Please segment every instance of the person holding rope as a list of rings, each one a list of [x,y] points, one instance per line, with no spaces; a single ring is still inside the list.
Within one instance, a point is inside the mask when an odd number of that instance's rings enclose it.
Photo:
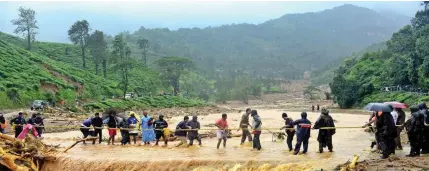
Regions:
[[[109,137],[108,141],[108,145],[110,145],[110,142],[113,146],[114,145],[115,137],[117,133],[118,122],[116,116],[116,111],[112,110],[111,110],[107,112],[109,115],[107,119],[103,121],[103,122],[107,124],[108,128]]]
[[[150,142],[154,140],[155,138],[155,136],[153,128],[153,118],[151,116],[150,117],[146,111],[144,112],[143,113],[143,117],[141,117],[141,121],[142,135],[142,140],[144,143],[144,145],[150,145]]]
[[[253,149],[258,151],[261,150],[262,146],[261,148],[260,138],[262,123],[260,118],[256,110],[252,110],[251,113],[252,118],[253,116],[253,120],[252,127],[254,136],[253,141]]]
[[[27,123],[24,118],[22,112],[19,112],[18,115],[18,117],[13,118],[10,123],[14,124],[15,136],[16,139],[22,131],[23,129],[23,125],[25,125]]]
[[[411,112],[411,117],[403,124],[402,128],[405,127],[410,144],[411,147],[410,152],[407,156],[408,157],[415,157],[420,156],[421,152],[420,152],[422,147],[423,139],[423,133],[425,128],[424,123],[424,116],[423,114],[419,112],[419,108],[415,106],[414,106],[410,108]]]
[[[395,154],[395,140],[394,140],[397,134],[396,126],[394,122],[394,120],[390,112],[382,112],[381,115],[375,115],[377,116],[376,123],[376,128],[377,130],[376,135],[378,138],[378,144],[380,147],[382,151],[382,156],[379,158],[384,159],[388,158],[390,154]],[[389,107],[393,109],[393,108],[390,104]]]
[[[84,120],[81,125],[81,128],[80,129],[83,135],[83,139],[87,138],[90,134],[90,127],[92,123],[91,120],[91,118],[87,118],[89,119]],[[81,143],[86,144],[86,142],[84,141]]]
[[[180,122],[179,123],[176,127],[175,136],[177,136],[181,142],[177,145],[175,146],[178,147],[184,144],[187,144],[187,134],[188,134],[186,130],[183,129],[190,129],[189,125],[188,127],[187,125],[189,118],[188,116],[184,116],[184,120]]]
[[[41,115],[41,113],[37,113],[35,118],[34,119],[34,125],[36,126],[35,129],[37,130],[39,138],[41,138],[44,130],[45,130],[44,125],[43,119],[44,120]]]
[[[101,144],[102,140],[102,133],[103,121],[101,117],[100,118],[99,113],[95,113],[94,117],[91,120],[92,125],[94,129],[94,133],[93,136],[98,136],[99,140],[99,144]],[[93,141],[93,144],[95,144],[95,141]]]
[[[134,144],[136,144],[137,138],[136,138],[138,134],[139,133],[135,130],[134,130],[136,127],[138,122],[139,122],[134,113],[133,114],[132,113],[128,119],[127,118],[127,123],[130,129],[133,129],[129,131],[129,136],[132,137],[133,137]],[[129,141],[130,143],[130,140]]]
[[[125,145],[130,143],[129,128],[128,121],[124,119],[120,119],[119,124],[118,122],[118,127],[121,128],[120,131],[122,139],[121,140],[121,145]]]
[[[223,139],[223,144],[224,148],[226,148],[227,134],[228,127],[227,118],[227,114],[222,114],[222,118],[216,121],[215,125],[219,128],[218,129],[216,133],[218,141],[217,146],[217,148],[218,150]]]
[[[328,110],[324,108],[322,108],[321,116],[318,118],[313,127],[313,129],[319,129],[318,135],[317,139],[319,143],[319,153],[323,153],[323,148],[328,147],[329,152],[333,152],[332,137],[336,132],[335,128],[333,129],[321,129],[319,128],[326,127],[335,127],[334,121],[330,115]]]
[[[294,155],[296,155],[299,153],[301,146],[302,143],[303,145],[303,154],[306,154],[308,149],[308,141],[310,137],[311,122],[307,119],[307,114],[306,112],[302,112],[301,115],[301,119],[295,121],[291,123],[291,126],[297,125],[296,130],[297,142],[295,148]]]
[[[189,146],[192,146],[195,139],[198,141],[200,146],[202,145],[201,137],[199,136],[198,129],[200,129],[200,124],[196,115],[194,115],[191,121],[187,122],[187,126],[191,129],[193,130],[189,131],[188,135],[190,142],[189,141]]]
[[[238,132],[241,128],[242,132],[241,145],[243,145],[247,137],[249,142],[252,142],[252,135],[251,135],[249,130],[249,126],[251,126],[249,122],[249,116],[251,113],[251,109],[249,108],[247,108],[245,114],[243,114],[239,125],[241,127],[237,130]]]
[[[294,122],[293,121],[291,117],[288,117],[287,113],[282,113],[282,117],[285,121],[285,126],[284,126],[279,130],[287,129],[285,130],[287,137],[287,138],[286,142],[290,152],[291,151],[293,150],[292,142],[295,135],[295,129],[293,129],[294,127],[290,125]]]
[[[168,128],[168,124],[164,119],[164,115],[160,114],[162,115],[159,115],[159,120],[158,120],[153,123],[155,128],[156,143],[154,144],[157,146],[160,139],[162,137],[164,141],[164,146],[167,146],[168,142],[168,135],[167,137],[164,133],[164,129],[167,128]]]

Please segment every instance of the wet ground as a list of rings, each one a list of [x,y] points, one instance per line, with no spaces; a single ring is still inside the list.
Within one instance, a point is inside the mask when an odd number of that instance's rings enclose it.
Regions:
[[[59,170],[188,170],[197,169],[208,170],[212,169],[217,170],[251,169],[260,170],[285,170],[326,169],[330,170],[350,159],[355,155],[360,155],[360,160],[375,157],[376,154],[370,153],[369,146],[374,134],[364,132],[362,128],[352,129],[342,129],[338,128],[333,139],[334,153],[326,152],[322,154],[318,154],[317,130],[313,130],[310,140],[308,153],[295,156],[289,151],[285,143],[280,140],[273,142],[271,132],[264,130],[261,136],[261,142],[263,149],[259,151],[252,151],[249,145],[240,146],[240,138],[228,138],[227,148],[216,149],[217,140],[213,138],[204,138],[202,147],[194,146],[189,148],[181,147],[174,147],[178,142],[169,142],[169,147],[158,147],[137,145],[119,146],[121,145],[109,146],[104,142],[100,145],[87,145],[79,144],[64,154],[54,163],[45,163],[44,171]],[[262,109],[258,111],[263,123],[263,128],[269,128],[276,132],[280,132],[279,128],[285,124],[280,115],[284,111],[272,109]],[[331,113],[332,117],[337,121],[335,126],[361,126],[368,120],[368,116],[342,113]],[[73,143],[74,138],[81,136],[79,130],[70,132],[45,134],[45,142],[49,144],[61,144],[61,146],[67,146]],[[221,117],[219,113],[199,117],[202,128],[215,128],[211,126],[215,121]],[[230,128],[237,129],[241,113],[230,113],[228,117]],[[171,118],[169,127],[173,129],[183,118],[183,115]],[[313,122],[318,118],[319,113],[308,113],[309,120]],[[294,119],[300,118],[300,112],[286,112]],[[397,151],[397,156],[403,156],[408,148],[403,151]],[[235,129],[231,133],[240,134]],[[103,132],[103,136],[107,136],[107,132]]]

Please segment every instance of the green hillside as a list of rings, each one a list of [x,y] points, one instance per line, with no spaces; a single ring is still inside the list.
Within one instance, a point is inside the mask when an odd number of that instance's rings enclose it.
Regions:
[[[429,14],[429,10],[423,10],[417,12],[415,16],[412,20],[412,24],[406,26],[393,34],[391,39],[387,41],[387,49],[381,51],[370,53],[366,53],[360,58],[349,58],[344,63],[336,72],[333,81],[330,85],[335,101],[343,108],[348,108],[357,105],[362,105],[368,102],[375,102],[395,100],[412,104],[416,104],[420,102],[427,101],[429,97],[423,94],[428,92],[429,84],[429,53],[428,49],[429,45],[429,21],[427,17]],[[403,90],[409,93],[399,92],[385,92],[380,89],[390,86],[400,86],[404,88]]]
[[[118,83],[107,80],[76,68],[70,65],[59,62],[39,54],[30,52],[18,46],[7,42],[9,40],[0,39],[0,57],[2,62],[0,64],[0,75],[1,79],[0,84],[0,92],[1,108],[10,108],[28,105],[32,100],[41,99],[52,99],[56,100],[63,99],[70,103],[74,102],[75,98],[94,99],[101,99],[102,96],[117,96],[121,91],[116,88]],[[11,41],[17,43],[16,41]]]
[[[76,99],[84,102],[84,109],[104,109],[110,107],[121,108],[119,109],[162,107],[188,107],[205,105],[204,101],[191,97],[168,97],[146,96],[130,100],[112,100],[111,97],[121,97],[123,93],[119,86],[118,75],[111,70],[107,79],[94,74],[93,64],[91,60],[86,63],[93,69],[81,70],[80,53],[80,49],[74,45],[57,43],[41,42],[34,42],[32,52],[25,50],[25,41],[19,38],[6,34],[0,32],[0,66],[0,104],[0,109],[9,109],[23,107],[28,107],[33,100],[47,100],[58,103],[61,100],[65,100],[66,105],[73,108]],[[131,77],[129,90],[139,94],[148,93],[155,93],[160,91],[167,87],[162,85],[157,72],[151,70],[143,67],[138,63],[136,68],[130,71]],[[187,82],[183,88],[193,90],[194,86],[186,86],[186,84],[196,84],[192,82]]]
[[[216,27],[180,29],[174,31],[167,29],[149,29],[142,27],[134,33],[127,33],[127,39],[133,50],[134,56],[141,56],[141,50],[137,48],[136,42],[143,37],[150,41],[149,56],[149,61],[155,61],[158,57],[174,55],[191,57],[199,65],[202,72],[209,76],[226,73],[225,70],[234,69],[241,70],[256,76],[284,78],[291,79],[301,77],[304,72],[319,69],[328,64],[334,62],[340,57],[351,55],[353,52],[357,52],[374,43],[385,41],[390,38],[391,34],[406,24],[401,20],[392,20],[370,9],[349,5],[344,5],[329,10],[299,14],[290,14],[257,25],[249,24],[235,24]]]
[[[325,66],[312,72],[311,79],[311,83],[314,85],[323,85],[328,84],[333,81],[332,80],[334,77],[335,71],[340,67],[343,62],[345,58],[338,58]],[[350,57],[345,57],[348,58],[359,58],[366,53],[372,52],[376,52],[387,48],[386,43],[387,42],[379,42],[381,43],[377,43],[373,44],[357,53],[355,53]]]

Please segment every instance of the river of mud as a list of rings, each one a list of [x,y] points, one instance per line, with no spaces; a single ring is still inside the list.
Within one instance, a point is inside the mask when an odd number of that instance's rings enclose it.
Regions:
[[[280,140],[272,142],[272,134],[264,130],[261,136],[262,151],[252,151],[250,145],[239,146],[241,138],[229,138],[226,148],[216,149],[217,138],[203,138],[203,146],[183,147],[175,147],[178,142],[170,142],[168,147],[143,146],[139,144],[123,146],[118,145],[109,146],[104,142],[100,145],[86,145],[80,144],[63,154],[54,162],[46,162],[43,171],[72,170],[185,170],[297,170],[332,169],[339,164],[343,163],[352,158],[355,154],[360,155],[360,160],[375,156],[370,152],[369,147],[373,135],[359,129],[337,129],[333,139],[334,153],[326,152],[322,154],[318,154],[317,130],[313,130],[310,140],[308,153],[295,156],[289,152],[285,143]],[[73,139],[82,135],[78,130],[69,132],[44,134],[44,142],[48,144],[67,146],[73,143]],[[262,119],[264,128],[279,128],[283,126],[284,122],[281,117],[282,110],[270,110],[262,109],[257,111]],[[340,113],[331,113],[332,117],[337,121],[335,126],[361,126],[368,120],[368,115],[359,115]],[[202,128],[211,128],[216,119],[220,118],[221,113],[217,113],[199,117]],[[232,113],[227,115],[230,128],[237,128],[241,114],[237,113]],[[182,120],[183,116],[178,116],[169,120],[169,128],[175,128],[176,124]],[[308,112],[309,120],[314,122],[320,114]],[[300,118],[300,112],[286,112],[294,119]],[[404,155],[406,148],[404,152],[400,151],[396,155]],[[107,132],[103,132],[103,136],[107,137]],[[271,130],[275,132],[282,132],[279,130]],[[241,133],[233,130],[234,134]]]

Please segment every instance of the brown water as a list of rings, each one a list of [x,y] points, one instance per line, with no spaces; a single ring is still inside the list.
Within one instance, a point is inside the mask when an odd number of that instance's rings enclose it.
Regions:
[[[317,136],[317,130],[312,131],[312,133],[309,144],[309,152],[304,155],[293,155],[289,152],[285,143],[280,141],[272,142],[272,134],[261,134],[261,142],[263,149],[260,151],[252,151],[249,145],[240,146],[240,138],[232,138],[228,140],[226,148],[216,149],[217,140],[214,138],[207,138],[203,139],[203,147],[195,146],[189,148],[173,146],[179,142],[170,142],[168,147],[159,147],[135,145],[128,146],[88,145],[80,144],[61,156],[56,162],[47,162],[43,170],[47,171],[68,170],[244,170],[252,169],[255,170],[284,170],[327,169],[332,169],[337,165],[345,162],[353,157],[353,155],[360,155],[362,160],[370,156],[369,147],[373,135],[360,128],[357,129],[337,129],[333,139],[334,151],[333,153],[326,152],[322,154],[317,153],[318,149]],[[264,128],[279,128],[283,126],[284,122],[280,114],[284,111],[276,110],[259,110],[258,112],[262,120]],[[361,126],[368,120],[368,116],[339,113],[332,113],[332,117],[337,121],[336,126]],[[59,144],[66,146],[72,143],[73,137],[81,136],[80,131],[70,131],[72,132],[45,134],[45,142],[51,144]],[[216,119],[220,118],[220,114],[210,114],[210,115],[198,117],[203,128],[214,128],[205,126],[214,123]],[[237,128],[241,114],[235,113],[228,115],[228,121],[231,128]],[[183,117],[174,117],[170,122],[170,128],[174,128]],[[314,122],[320,114],[308,113],[308,117],[310,121]],[[300,118],[300,112],[287,112],[294,119]],[[234,129],[233,134],[240,133]],[[107,132],[103,132],[103,136],[107,136]],[[293,141],[296,142],[296,136]]]

